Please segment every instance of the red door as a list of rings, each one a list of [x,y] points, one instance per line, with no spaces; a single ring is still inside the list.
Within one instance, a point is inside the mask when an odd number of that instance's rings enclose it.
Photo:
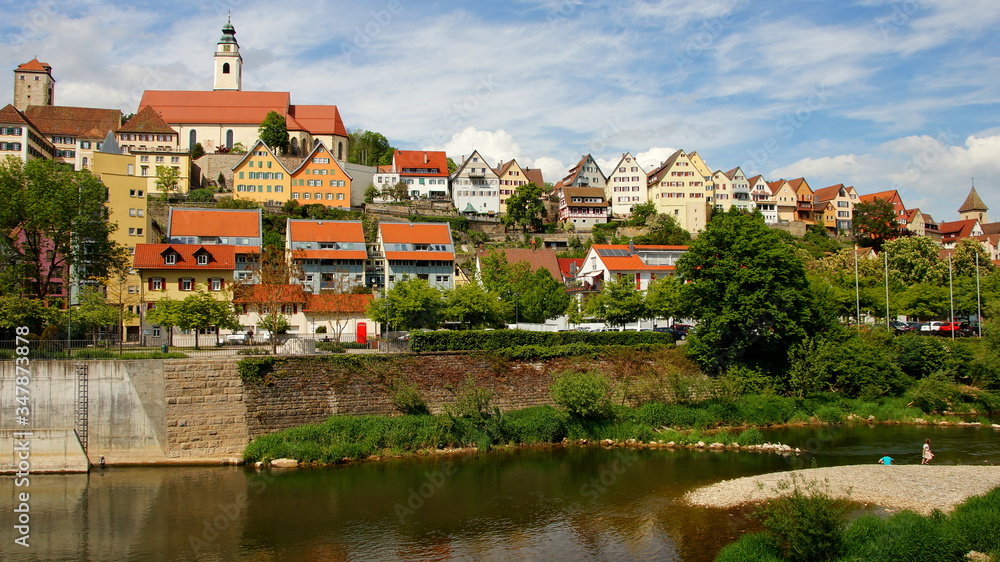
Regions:
[[[356,330],[356,343],[362,344],[367,343],[367,328],[366,323],[362,322],[358,322]]]

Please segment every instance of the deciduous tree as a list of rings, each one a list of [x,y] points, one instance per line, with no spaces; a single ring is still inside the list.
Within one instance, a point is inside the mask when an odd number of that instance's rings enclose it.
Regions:
[[[379,132],[357,129],[348,133],[349,143],[348,162],[368,166],[381,166],[392,165],[393,155],[396,149],[392,147],[386,137]]]
[[[285,117],[274,111],[270,111],[265,117],[258,130],[260,140],[273,150],[278,151],[279,149],[282,154],[287,154],[289,149],[289,137]]]
[[[514,194],[509,197],[506,202],[508,212],[501,218],[505,225],[521,227],[524,232],[539,232],[543,227],[546,211],[543,196],[542,188],[533,183],[528,183],[517,187]]]
[[[634,277],[624,276],[620,279],[613,279],[606,282],[600,293],[589,300],[584,311],[587,316],[603,321],[607,325],[623,327],[629,322],[633,322],[648,315],[643,295],[636,289]]]
[[[891,202],[883,199],[876,199],[870,202],[860,202],[854,205],[852,224],[856,242],[863,247],[872,247],[877,252],[881,252],[884,243],[900,236],[900,228],[897,222],[898,216]]]
[[[444,307],[444,301],[439,290],[431,286],[426,279],[412,278],[398,282],[383,296],[372,301],[368,308],[368,315],[374,321],[387,324],[390,329],[401,329],[434,328],[438,326]]]

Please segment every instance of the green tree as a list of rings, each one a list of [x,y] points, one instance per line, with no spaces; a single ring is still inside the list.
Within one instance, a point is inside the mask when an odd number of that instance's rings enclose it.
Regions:
[[[357,129],[348,133],[349,143],[348,162],[368,166],[383,166],[392,164],[395,148],[391,146],[385,136],[380,133],[366,130]]]
[[[919,283],[936,283],[947,282],[947,265],[940,260],[940,246],[928,237],[917,236],[899,238],[886,242],[883,247],[888,256],[890,274],[905,285],[911,285]]]
[[[177,326],[183,330],[193,330],[195,335],[195,349],[199,349],[199,331],[213,327],[232,330],[240,328],[238,317],[234,308],[230,302],[216,299],[199,286],[196,292],[188,296],[178,303],[177,318]],[[218,342],[218,332],[217,328],[216,337]]]
[[[854,207],[852,222],[852,226],[855,233],[855,240],[861,247],[872,247],[877,252],[881,252],[883,244],[899,236],[900,230],[897,222],[898,216],[893,206],[888,200],[876,199],[870,202],[858,202]]]
[[[450,176],[451,175],[453,174],[457,171],[458,167],[458,166],[455,162],[451,157],[447,157],[448,172]]]
[[[274,151],[280,150],[281,154],[287,154],[289,149],[289,137],[285,117],[274,111],[270,111],[265,117],[258,130],[260,140]]]
[[[108,189],[87,170],[78,171],[50,160],[32,160],[25,164],[17,158],[9,157],[0,164],[0,249],[0,288],[43,300],[54,292],[56,278],[62,278],[64,288],[70,286],[72,280],[105,276],[108,270],[122,262],[125,254],[123,248],[108,238],[116,228],[105,205]]]
[[[179,301],[168,298],[164,298],[155,302],[154,307],[146,312],[146,321],[151,324],[160,326],[166,330],[168,341],[168,345],[173,346],[173,327],[178,326],[181,306]]]
[[[203,145],[200,143],[196,143],[191,149],[190,157],[192,161],[196,160],[200,158],[205,155],[205,151]]]
[[[550,272],[544,268],[540,268],[534,272],[522,278],[520,282],[516,284],[517,302],[515,310],[515,321],[533,323],[541,323],[560,316],[564,313],[570,302],[571,298],[562,283],[553,278]]]
[[[627,323],[636,321],[648,315],[643,295],[636,287],[634,278],[630,276],[624,276],[620,279],[613,279],[605,282],[601,292],[589,300],[584,311],[587,316],[603,321],[607,325],[624,327]]]
[[[91,286],[87,286],[80,296],[79,306],[75,307],[72,312],[72,322],[80,329],[90,334],[92,342],[96,345],[98,341],[100,329],[118,325],[120,313],[116,307],[107,303],[102,292]]]
[[[27,325],[33,334],[40,334],[45,326],[50,325],[57,319],[59,312],[58,308],[46,306],[42,301],[9,294],[0,296],[0,328],[9,329]]]
[[[385,185],[381,191],[381,197],[385,200],[390,200],[396,202],[409,201],[410,197],[408,184],[403,180],[391,185]]]
[[[688,354],[710,372],[720,373],[737,364],[783,369],[786,365],[784,358],[789,347],[828,325],[830,319],[823,317],[814,303],[803,263],[794,250],[778,232],[768,227],[759,214],[751,215],[732,209],[715,215],[706,228],[678,261],[677,272],[687,282],[682,289],[682,300],[699,325],[687,342]]]
[[[683,305],[681,298],[682,284],[675,276],[667,276],[651,282],[646,291],[645,298],[646,307],[650,316],[654,318],[669,319],[680,315]]]
[[[629,226],[635,226],[639,227],[647,225],[647,221],[652,217],[657,215],[655,204],[651,201],[634,205],[631,210],[631,216],[626,223]]]
[[[949,309],[949,294],[947,285],[942,285],[935,283],[918,283],[909,287],[898,297],[899,309],[906,316],[923,320],[944,317]]]
[[[979,241],[969,238],[959,240],[956,244],[952,256],[952,264],[953,275],[957,277],[964,276],[971,277],[975,277],[977,273],[977,261],[980,275],[986,275],[995,269],[989,255]]]
[[[439,324],[445,304],[440,291],[429,284],[427,280],[412,277],[396,283],[383,297],[373,300],[368,306],[368,315],[374,321],[387,324],[392,329],[436,328]]]
[[[235,142],[229,152],[231,154],[245,154],[248,150],[246,146],[241,142]]]
[[[546,214],[546,210],[543,198],[542,188],[533,183],[517,186],[516,192],[507,199],[507,213],[502,218],[503,223],[508,226],[520,226],[524,232],[538,232],[542,230]]]
[[[686,245],[691,241],[691,237],[689,233],[681,228],[678,222],[673,216],[661,214],[655,214],[647,220],[647,233],[639,236],[633,240],[635,244],[656,245]]]
[[[155,183],[157,190],[161,193],[163,198],[166,199],[178,188],[180,174],[178,169],[168,166],[158,165],[156,168],[156,178]]]
[[[462,323],[466,328],[473,329],[487,327],[499,327],[503,325],[504,307],[500,300],[494,295],[487,293],[478,283],[467,283],[447,292],[445,297],[446,301],[446,307],[444,311],[444,317],[448,320]]]
[[[379,189],[371,182],[365,190],[364,195],[364,202],[367,204],[373,203],[375,198],[379,196]]]

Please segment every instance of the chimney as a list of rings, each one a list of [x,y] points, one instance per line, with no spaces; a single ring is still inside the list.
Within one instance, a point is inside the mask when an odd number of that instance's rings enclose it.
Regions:
[[[635,248],[634,243],[632,239],[630,239],[629,242],[629,250],[630,254],[635,254]]]
[[[424,155],[424,162],[425,164],[429,163],[429,157],[427,152],[425,152]]]
[[[571,261],[570,266],[570,273],[571,277],[576,277],[578,272],[578,268],[576,263]]]

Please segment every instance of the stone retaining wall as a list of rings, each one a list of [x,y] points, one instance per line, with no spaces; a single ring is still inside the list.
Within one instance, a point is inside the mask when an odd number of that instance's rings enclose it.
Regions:
[[[176,360],[165,361],[164,374],[166,417],[167,455],[172,458],[193,457],[239,456],[249,440],[246,423],[247,408],[244,402],[243,386],[237,374],[237,358],[221,358],[217,359]]]

